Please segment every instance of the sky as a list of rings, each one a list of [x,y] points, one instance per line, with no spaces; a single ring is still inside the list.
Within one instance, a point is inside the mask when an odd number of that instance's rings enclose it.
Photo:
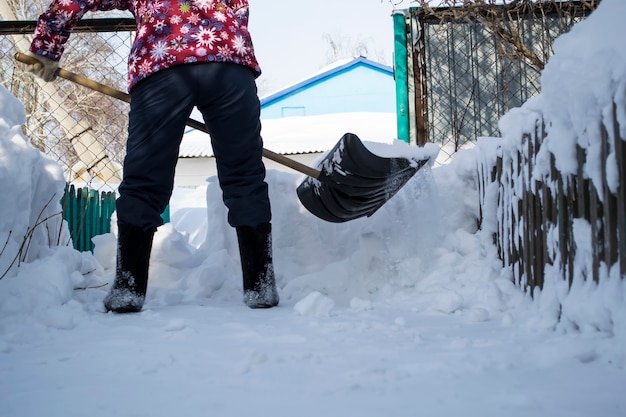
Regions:
[[[618,267],[600,269],[598,284],[581,276],[592,267],[590,240],[583,234],[592,227],[583,219],[577,221],[575,276],[570,290],[556,268],[548,268],[543,289],[530,296],[512,282],[512,270],[501,265],[491,234],[502,211],[497,209],[497,195],[486,192],[482,230],[477,230],[479,203],[476,173],[478,163],[496,164],[495,156],[516,153],[523,133],[534,131],[537,117],[545,117],[547,134],[538,155],[554,157],[563,172],[574,168],[577,144],[589,151],[584,173],[595,182],[602,171],[612,188],[621,184],[614,151],[605,162],[599,160],[598,120],[607,120],[615,102],[621,139],[626,137],[626,30],[622,22],[626,7],[622,0],[603,0],[596,12],[555,43],[555,53],[542,74],[542,93],[500,119],[502,138],[480,138],[475,147],[457,152],[447,164],[426,166],[373,216],[339,224],[323,222],[304,210],[294,194],[302,175],[270,169],[267,176],[272,204],[274,263],[281,303],[269,310],[250,310],[243,304],[236,234],[228,225],[216,177],[197,189],[175,189],[171,204],[171,221],[156,232],[146,302],[141,314],[119,315],[104,312],[102,302],[115,271],[116,231],[95,237],[94,254],[53,243],[67,240],[67,231],[54,215],[62,209],[53,194],[64,191],[64,172],[54,161],[31,146],[20,128],[26,117],[23,105],[0,85],[0,299],[0,415],[14,417],[99,417],[244,416],[475,417],[623,417],[626,413],[626,285]],[[384,154],[434,156],[437,146],[406,151],[406,145],[390,142]],[[558,248],[557,232],[548,236],[550,248]],[[46,227],[28,228],[47,217]],[[26,237],[28,251],[19,253]]]
[[[393,21],[391,15],[394,7],[386,0],[322,0],[313,2],[300,0],[250,0],[250,15],[249,28],[251,32],[256,53],[263,72],[258,81],[261,95],[278,90],[307,78],[328,64],[328,55],[330,48],[324,37],[328,36],[347,45],[363,42],[367,44],[370,59],[389,66],[393,65]]]

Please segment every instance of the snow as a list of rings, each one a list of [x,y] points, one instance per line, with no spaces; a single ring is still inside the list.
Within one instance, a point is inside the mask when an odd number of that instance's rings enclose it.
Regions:
[[[616,267],[605,271],[599,284],[578,279],[571,289],[549,268],[545,287],[532,299],[511,281],[511,271],[502,267],[491,239],[492,219],[485,219],[482,231],[477,230],[478,198],[475,182],[477,162],[494,149],[492,138],[482,138],[476,147],[456,153],[447,165],[425,167],[373,216],[341,224],[324,223],[302,208],[294,194],[302,175],[270,170],[268,174],[273,211],[274,254],[281,305],[270,310],[250,310],[243,304],[236,236],[228,224],[215,177],[198,189],[176,189],[171,204],[171,221],[156,233],[146,305],[141,313],[128,315],[104,314],[101,304],[114,273],[115,234],[97,236],[95,254],[81,253],[62,245],[67,234],[54,214],[61,211],[54,193],[63,193],[63,174],[53,162],[29,146],[19,127],[25,118],[22,105],[6,90],[0,87],[0,227],[0,289],[0,415],[13,417],[270,415],[275,416],[498,416],[519,417],[590,416],[617,417],[626,415],[626,328],[625,285]],[[626,3],[619,0],[603,0],[598,11],[555,45],[556,54],[544,73],[542,95],[504,117],[501,124],[506,135],[521,131],[536,112],[553,120],[550,133],[551,151],[565,170],[571,167],[570,142],[586,140],[592,148],[592,134],[581,134],[606,112],[606,105],[614,96],[624,130],[624,33],[619,17],[626,13]],[[31,225],[50,216],[46,225],[35,228],[26,257],[10,266]],[[574,230],[579,247],[591,249],[585,222],[578,222]],[[589,253],[577,259],[579,272],[591,263]],[[580,83],[578,70],[602,79]],[[409,151],[388,141],[400,153]],[[590,176],[596,175],[596,167],[588,166]]]

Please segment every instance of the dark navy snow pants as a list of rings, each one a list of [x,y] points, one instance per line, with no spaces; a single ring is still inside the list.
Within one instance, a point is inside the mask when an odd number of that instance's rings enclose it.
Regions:
[[[262,140],[260,134],[260,107],[253,72],[245,66],[227,63],[202,63],[181,65],[159,71],[140,82],[131,93],[127,148],[123,171],[123,177],[116,206],[118,223],[138,226],[146,229],[154,229],[162,224],[161,214],[169,202],[173,189],[175,168],[179,149],[186,123],[194,106],[200,110],[209,133],[216,160],[219,181],[223,194],[223,200],[228,210],[228,221],[231,226],[256,226],[270,221],[271,213],[262,155]]]

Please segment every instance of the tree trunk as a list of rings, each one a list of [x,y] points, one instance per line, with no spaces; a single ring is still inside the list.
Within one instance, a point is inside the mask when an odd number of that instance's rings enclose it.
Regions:
[[[38,85],[58,107],[52,108],[51,112],[69,138],[71,144],[80,160],[85,166],[86,170],[92,179],[97,179],[108,184],[121,183],[121,166],[110,159],[105,148],[98,141],[88,123],[74,120],[69,111],[64,105],[63,101],[54,82],[46,82],[38,78],[34,78]],[[12,35],[17,49],[25,52],[29,50],[31,40],[25,35]],[[0,1],[0,16],[6,20],[17,20],[14,12],[6,1]]]

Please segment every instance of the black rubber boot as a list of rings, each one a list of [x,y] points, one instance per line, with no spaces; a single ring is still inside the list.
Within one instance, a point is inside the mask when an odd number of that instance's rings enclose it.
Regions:
[[[255,228],[247,226],[236,227],[238,239],[243,275],[244,303],[251,308],[269,308],[278,305],[279,301],[278,293],[276,287],[272,256],[272,248],[271,227],[271,223],[264,223]]]
[[[147,289],[149,261],[154,234],[154,230],[146,231],[136,226],[128,225],[118,225],[118,240],[116,274],[115,280],[108,294],[104,300],[104,305],[107,311],[118,313],[124,313],[139,312],[143,306]]]

